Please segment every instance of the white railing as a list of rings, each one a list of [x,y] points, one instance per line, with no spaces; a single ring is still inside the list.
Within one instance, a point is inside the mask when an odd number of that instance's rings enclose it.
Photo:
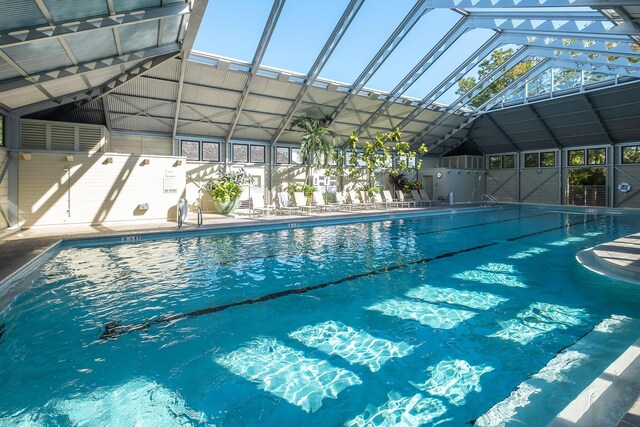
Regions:
[[[483,194],[481,197],[480,202],[481,200],[481,206],[491,206],[498,202],[497,198],[490,194]]]

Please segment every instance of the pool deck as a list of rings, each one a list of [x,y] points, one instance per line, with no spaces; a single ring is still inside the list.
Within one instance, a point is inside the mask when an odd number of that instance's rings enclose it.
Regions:
[[[624,393],[635,393],[637,398],[628,410],[621,418],[616,427],[640,427],[640,392],[637,379],[640,378],[640,340],[638,340],[596,380],[584,391],[582,395],[575,399],[563,412],[568,417],[574,416],[582,411],[583,416],[587,414],[594,400],[606,395],[617,388],[624,389]],[[640,233],[636,233],[579,252],[576,256],[577,260],[587,268],[599,274],[621,280],[640,285]],[[625,371],[633,372],[627,378],[623,378]],[[571,425],[558,423],[557,425]]]

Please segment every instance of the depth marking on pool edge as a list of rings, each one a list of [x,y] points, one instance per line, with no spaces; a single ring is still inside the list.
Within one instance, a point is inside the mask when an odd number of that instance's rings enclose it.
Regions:
[[[337,280],[316,285],[282,291],[269,294],[260,297],[222,305],[196,310],[189,312],[162,316],[139,323],[120,325],[114,322],[107,323],[104,330],[99,340],[109,340],[139,330],[147,329],[156,324],[165,323],[186,318],[196,317],[222,311],[234,307],[259,303],[281,298],[290,295],[301,294],[365,277],[377,275],[414,265],[424,264],[433,261],[496,245],[500,242],[492,242],[486,244],[438,255],[434,257],[426,258],[404,263],[345,277]],[[506,239],[508,242],[531,236],[587,223],[596,219],[572,223],[541,231]]]

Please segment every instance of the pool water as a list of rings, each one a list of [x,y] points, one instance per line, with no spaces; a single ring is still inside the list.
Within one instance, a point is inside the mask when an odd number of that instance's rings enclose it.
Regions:
[[[638,216],[570,213],[516,207],[404,219],[223,235],[203,235],[115,245],[65,248],[47,262],[29,289],[0,314],[0,425],[165,426],[308,426],[481,425],[545,425],[639,336],[640,287],[594,274],[576,262],[575,252],[637,231]]]

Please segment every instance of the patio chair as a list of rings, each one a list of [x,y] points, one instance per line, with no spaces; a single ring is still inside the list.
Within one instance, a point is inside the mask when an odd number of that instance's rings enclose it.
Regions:
[[[275,204],[265,205],[264,200],[264,196],[259,196],[250,198],[250,204],[249,215],[251,218],[252,214],[261,214],[262,216],[271,214],[275,214],[276,210]]]
[[[388,202],[384,200],[383,199],[380,193],[375,193],[373,197],[376,208],[382,208],[386,210],[387,209],[391,206],[392,207],[397,207],[397,202],[392,201]]]
[[[336,203],[332,204],[333,205],[337,207],[340,211],[346,211],[353,212],[354,205],[350,204],[351,203],[346,203],[346,199],[344,193],[340,192],[336,192],[335,194],[336,198]]]
[[[300,209],[296,207],[289,206],[287,194],[280,191],[277,195],[278,206],[277,207],[277,213],[285,214],[289,215],[299,213]]]
[[[421,206],[431,206],[431,201],[425,200],[423,200],[418,190],[411,190],[411,193],[416,204],[416,206],[420,205]]]
[[[327,204],[324,199],[323,195],[321,191],[315,191],[313,194],[313,200],[315,204],[320,210],[321,211],[330,211],[328,212],[334,211],[340,209],[340,207],[336,204]]]
[[[395,204],[395,207],[408,207],[410,206],[409,202],[402,202],[398,200],[394,200],[389,190],[383,190],[383,198],[386,203],[391,204]]]
[[[306,213],[308,214],[312,212],[318,212],[320,208],[316,206],[310,206],[306,205],[306,196],[301,192],[294,192],[293,194],[296,205],[300,210],[303,213],[307,212]]]
[[[348,192],[348,193],[350,201],[351,207],[360,210],[366,209],[367,205],[361,202],[356,193],[357,192],[352,190]]]
[[[430,198],[426,190],[424,189],[420,189],[419,192],[421,197],[424,202],[425,200],[431,202],[432,205],[437,205],[441,204],[439,200],[435,199],[430,199]]]
[[[404,193],[400,190],[396,190],[396,194],[399,202],[404,204],[406,203],[409,208],[413,206],[414,208],[416,205],[415,201],[407,200],[405,200],[404,195]]]
[[[368,191],[362,190],[358,193],[361,202],[365,208],[366,209],[375,209],[376,207],[374,202],[372,202],[369,196]]]

